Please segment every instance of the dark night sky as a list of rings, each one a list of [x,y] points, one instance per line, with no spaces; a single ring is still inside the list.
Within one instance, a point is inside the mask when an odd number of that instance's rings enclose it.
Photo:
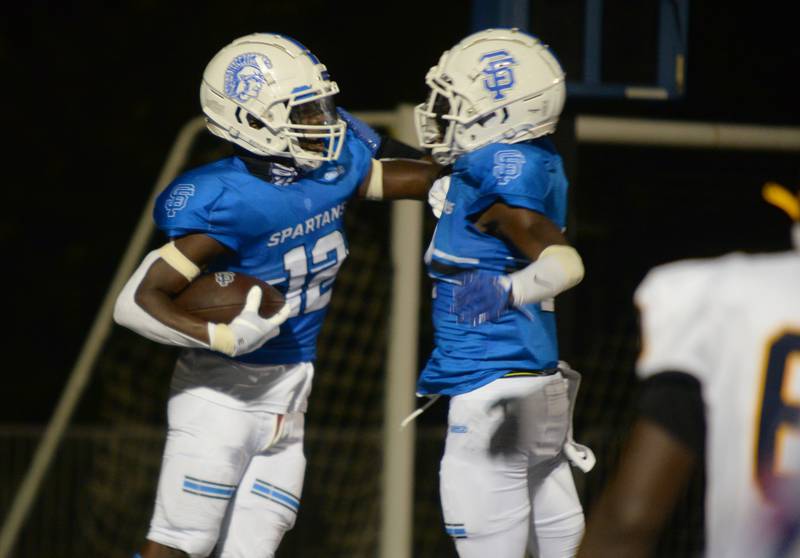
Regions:
[[[73,363],[179,126],[199,112],[197,97],[199,80],[208,58],[234,37],[254,31],[276,31],[297,37],[324,61],[342,90],[338,103],[353,110],[390,109],[402,102],[419,102],[425,94],[423,76],[441,52],[470,31],[469,1],[415,1],[375,3],[366,11],[362,2],[300,1],[167,2],[142,0],[115,3],[110,9],[97,2],[29,2],[27,6],[6,7],[0,35],[0,60],[4,69],[5,193],[6,204],[0,231],[8,256],[1,286],[12,315],[7,316],[4,340],[5,374],[20,380],[3,382],[4,400],[17,402],[0,408],[0,420],[15,421],[46,419]],[[637,103],[613,101],[569,101],[568,110],[576,112],[714,121],[799,125],[795,81],[800,60],[795,19],[783,2],[735,4],[691,0],[688,87],[685,99],[668,103]],[[614,8],[607,54],[618,62],[632,53],[621,36],[643,34],[641,21],[625,21],[624,3],[607,1]],[[533,29],[554,46],[579,36],[577,19],[562,18],[554,30]],[[572,4],[577,12],[583,1],[558,0],[561,9]]]

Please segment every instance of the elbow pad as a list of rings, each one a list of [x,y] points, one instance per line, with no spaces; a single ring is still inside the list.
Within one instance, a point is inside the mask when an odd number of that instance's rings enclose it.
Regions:
[[[552,298],[564,291],[577,285],[582,279],[584,275],[584,269],[581,257],[573,247],[564,245],[550,245],[542,251],[537,260],[526,267],[509,275],[514,306],[519,306]]]
[[[135,295],[138,288],[150,267],[161,257],[161,250],[156,250],[149,253],[125,285],[116,299],[113,318],[116,323],[133,331],[153,341],[169,345],[196,348],[209,348],[208,344],[167,326],[152,316],[137,304],[135,300]]]

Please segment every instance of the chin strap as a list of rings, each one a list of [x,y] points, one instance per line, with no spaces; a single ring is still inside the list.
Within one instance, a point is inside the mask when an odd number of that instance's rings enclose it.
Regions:
[[[238,146],[234,146],[235,155],[244,162],[249,172],[271,183],[282,186],[290,184],[297,180],[301,173],[301,169],[295,165],[292,159],[288,158],[273,156],[259,156],[244,149]]]
[[[269,167],[269,172],[270,182],[279,185],[285,185],[290,184],[296,180],[300,173],[299,173],[298,169],[290,165],[286,165],[276,162],[272,162]]]

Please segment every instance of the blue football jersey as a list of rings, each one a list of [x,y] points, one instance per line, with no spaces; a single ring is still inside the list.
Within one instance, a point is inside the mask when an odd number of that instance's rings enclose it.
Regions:
[[[422,394],[436,393],[450,395],[469,392],[511,371],[547,369],[557,366],[558,352],[555,317],[551,307],[543,308],[541,303],[526,305],[523,312],[518,310],[508,311],[498,319],[475,327],[458,322],[451,311],[454,285],[459,283],[459,273],[474,269],[505,274],[524,267],[532,262],[511,245],[496,237],[480,231],[474,224],[481,213],[497,202],[542,213],[563,230],[566,221],[567,183],[561,159],[550,140],[543,138],[519,144],[492,144],[459,157],[454,164],[445,205],[426,256],[429,275],[434,279],[433,312],[435,347],[418,381],[418,392]]]
[[[216,262],[212,271],[223,269],[258,277],[280,290],[291,305],[291,317],[280,327],[280,334],[255,351],[235,358],[248,363],[283,364],[314,360],[316,353],[316,341],[329,303],[336,274],[349,252],[343,224],[346,203],[353,196],[371,168],[371,154],[366,146],[348,131],[339,160],[326,162],[317,169],[286,185],[272,184],[250,173],[242,160],[236,157],[229,157],[184,173],[176,179],[159,195],[154,208],[154,218],[158,227],[171,239],[196,232],[208,235],[231,249],[236,255],[226,261]]]

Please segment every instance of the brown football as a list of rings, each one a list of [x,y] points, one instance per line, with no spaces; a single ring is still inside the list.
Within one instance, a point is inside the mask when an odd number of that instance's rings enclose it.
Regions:
[[[246,301],[247,294],[252,286],[260,286],[263,292],[259,313],[263,318],[268,318],[274,315],[285,303],[285,299],[281,292],[262,280],[248,275],[227,271],[219,271],[199,276],[182,291],[178,295],[174,300],[177,305],[191,313],[209,321],[221,323],[230,323],[242,310]]]

